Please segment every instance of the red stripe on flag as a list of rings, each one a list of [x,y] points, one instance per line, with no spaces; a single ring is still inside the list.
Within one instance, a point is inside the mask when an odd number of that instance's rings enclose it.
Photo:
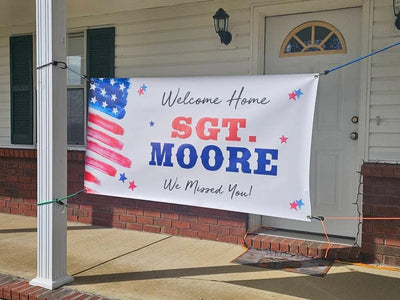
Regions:
[[[100,182],[98,178],[89,172],[85,171],[85,173],[84,177],[85,181],[92,182],[100,185]]]
[[[85,187],[84,186],[85,193],[96,194],[98,194],[98,192],[92,189]]]
[[[88,156],[87,155],[85,159],[86,165],[87,165],[92,167],[96,169],[101,172],[105,173],[113,177],[116,175],[117,171],[114,167],[108,164],[102,162],[98,160]]]
[[[107,159],[108,159],[117,164],[124,167],[129,168],[131,167],[131,161],[130,159],[111,150],[101,146],[94,142],[88,140],[87,143],[87,149],[94,152]]]
[[[99,141],[113,148],[115,148],[121,150],[122,150],[123,146],[123,143],[117,139],[114,138],[102,132],[90,127],[88,127],[87,133],[88,137],[90,137]]]
[[[103,118],[98,115],[91,113],[89,113],[88,116],[88,121],[101,127],[115,134],[119,135],[123,135],[124,131],[124,129],[119,125],[115,123]]]

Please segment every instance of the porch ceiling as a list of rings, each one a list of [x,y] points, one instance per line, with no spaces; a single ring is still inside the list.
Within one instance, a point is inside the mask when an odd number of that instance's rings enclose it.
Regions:
[[[169,6],[180,4],[202,2],[206,2],[207,0],[138,0],[119,0],[115,1],[105,0],[67,0],[67,17],[77,17],[110,13],[144,9]],[[0,27],[17,25],[30,24],[35,22],[35,0],[2,0],[0,3]]]

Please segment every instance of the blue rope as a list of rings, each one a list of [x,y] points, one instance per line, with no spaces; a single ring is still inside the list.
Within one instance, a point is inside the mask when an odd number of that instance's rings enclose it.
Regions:
[[[320,76],[329,74],[329,73],[347,66],[351,64],[355,63],[369,57],[379,53],[387,50],[398,45],[400,45],[400,41],[393,44],[376,51],[370,53],[366,55],[351,61],[342,65],[340,65],[331,69],[325,71],[319,74]]]

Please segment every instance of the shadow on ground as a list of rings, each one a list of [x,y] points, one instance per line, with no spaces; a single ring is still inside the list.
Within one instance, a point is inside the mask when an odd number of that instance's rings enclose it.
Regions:
[[[222,279],[220,281],[240,286],[292,296],[309,299],[378,299],[382,297],[383,292],[386,299],[397,299],[400,294],[400,282],[398,278],[395,278],[360,272],[352,270],[351,272],[346,272],[329,274],[323,278],[312,276],[296,276],[247,280],[235,280],[231,281]],[[92,284],[147,280],[190,277],[197,276],[237,273],[258,272],[265,272],[266,269],[248,266],[236,265],[229,266],[203,267],[195,268],[173,269],[136,272],[117,273],[96,275],[80,275],[75,277],[74,286]]]

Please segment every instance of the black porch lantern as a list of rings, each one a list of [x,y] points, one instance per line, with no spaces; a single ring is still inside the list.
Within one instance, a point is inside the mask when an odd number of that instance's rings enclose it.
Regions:
[[[231,34],[228,30],[229,20],[229,16],[221,7],[214,15],[213,17],[214,21],[214,25],[216,33],[220,36],[221,43],[227,45],[231,42],[232,38]]]
[[[400,0],[393,0],[393,9],[396,20],[395,18],[395,26],[399,31],[400,29]]]

